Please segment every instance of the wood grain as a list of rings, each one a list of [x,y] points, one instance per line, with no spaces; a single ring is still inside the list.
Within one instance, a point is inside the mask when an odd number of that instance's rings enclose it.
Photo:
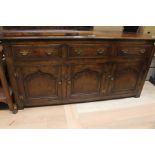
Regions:
[[[131,97],[139,97],[141,93],[151,61],[155,51],[154,44],[155,38],[138,34],[127,34],[104,32],[89,31],[49,30],[45,29],[37,30],[17,30],[11,29],[9,30],[4,30],[2,39],[9,73],[9,77],[11,82],[17,105],[21,110],[25,107],[51,105],[56,105],[72,103],[94,101],[118,98]],[[78,33],[78,37],[76,36],[74,32]]]

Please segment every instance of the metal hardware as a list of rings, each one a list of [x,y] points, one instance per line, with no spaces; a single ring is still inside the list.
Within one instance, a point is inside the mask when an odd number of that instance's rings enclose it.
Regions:
[[[82,52],[80,49],[76,49],[75,51],[77,55],[81,55],[81,51]]]
[[[114,79],[112,76],[111,80],[113,81]]]
[[[63,83],[60,81],[57,83],[60,85]]]
[[[19,99],[22,100],[25,98],[23,96],[19,96]]]
[[[16,79],[18,77],[18,73],[16,72],[14,72],[14,75]]]
[[[71,82],[72,81],[68,80],[68,84],[71,84]]]
[[[56,51],[57,50],[50,50],[52,51],[47,51],[47,55],[49,56],[54,54]]]
[[[98,49],[97,51],[98,53],[96,54],[102,55],[103,54],[105,50],[103,49]]]
[[[145,49],[141,49],[140,52],[142,54],[144,54],[146,50]]]
[[[24,56],[28,55],[28,53],[31,53],[27,50],[23,50],[19,52],[21,53],[19,54],[22,54]]]
[[[123,53],[126,54],[128,53],[128,50],[122,50]]]

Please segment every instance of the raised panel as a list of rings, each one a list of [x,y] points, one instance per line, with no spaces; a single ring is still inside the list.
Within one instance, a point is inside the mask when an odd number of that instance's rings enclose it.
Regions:
[[[25,81],[25,88],[28,96],[32,98],[43,97],[56,96],[54,97],[58,96],[57,83],[57,78],[55,77],[51,74],[42,72],[43,71],[38,71],[34,73],[27,76],[24,81]]]
[[[111,80],[110,94],[123,94],[132,93],[136,93],[139,79],[142,72],[142,62],[137,62],[135,63],[119,63],[115,65],[114,66],[114,71]]]
[[[62,88],[61,75],[61,67],[56,65],[46,66],[42,65],[38,66],[33,66],[29,65],[27,66],[17,67],[18,77],[18,87],[20,95],[21,96],[23,96],[24,104],[26,106],[41,105],[45,105],[52,104],[56,103],[61,100],[61,92]]]
[[[78,72],[73,76],[71,82],[72,80],[72,92],[73,94],[84,93],[86,94],[99,92],[100,86],[100,75],[99,73],[88,68],[86,69],[85,69],[80,72]]]
[[[105,78],[108,71],[108,68],[104,66],[106,64],[83,64],[79,65],[73,65],[68,68],[68,76],[69,78],[67,83],[68,89],[67,88],[69,98],[78,98],[76,99],[83,98],[95,97],[102,96],[105,92],[106,94],[106,87]]]

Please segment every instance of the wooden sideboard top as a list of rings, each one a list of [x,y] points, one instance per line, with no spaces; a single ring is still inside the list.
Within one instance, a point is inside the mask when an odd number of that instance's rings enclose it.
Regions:
[[[125,33],[121,32],[105,31],[94,31],[96,30],[91,31],[87,31],[69,30],[46,30],[48,29],[43,30],[43,29],[36,30],[32,29],[34,30],[2,30],[0,33],[0,40],[15,39],[76,39],[74,40],[79,39],[129,39],[136,40],[134,39],[141,40],[155,40],[155,36],[139,34],[137,33]]]

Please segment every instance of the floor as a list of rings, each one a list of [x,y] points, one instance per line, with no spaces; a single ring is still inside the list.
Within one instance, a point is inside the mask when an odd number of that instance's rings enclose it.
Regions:
[[[92,102],[79,104],[75,104],[56,106],[37,107],[33,108],[26,108],[23,110],[18,111],[17,115],[12,114],[6,109],[0,109],[0,128],[52,128],[50,129],[57,128],[80,128],[78,129],[85,128],[83,129],[90,128],[111,128],[115,129],[124,128],[146,128],[155,129],[155,86],[148,82],[146,82],[140,98],[129,98],[113,100],[106,101]]]

